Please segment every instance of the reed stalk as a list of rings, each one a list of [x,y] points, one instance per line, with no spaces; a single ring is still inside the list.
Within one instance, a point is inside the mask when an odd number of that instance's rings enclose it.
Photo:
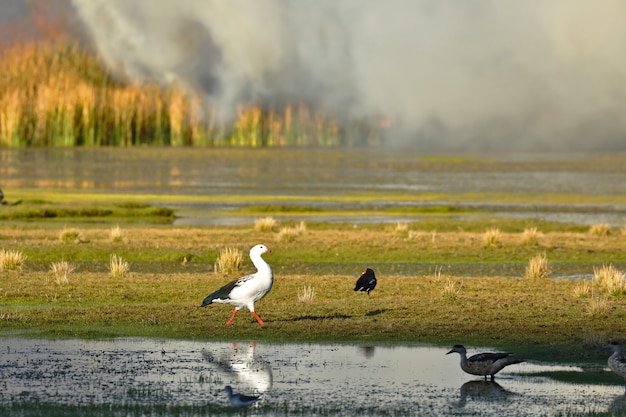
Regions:
[[[281,108],[265,109],[253,104],[239,107],[234,121],[219,120],[212,109],[200,97],[175,86],[164,88],[151,83],[132,85],[114,81],[99,58],[74,44],[48,43],[19,45],[0,52],[0,129],[0,147],[38,146],[135,146],[139,145],[176,146],[238,146],[253,147],[276,146],[337,146],[362,142],[373,143],[371,129],[360,122],[340,127],[337,122],[304,103],[290,103]]]

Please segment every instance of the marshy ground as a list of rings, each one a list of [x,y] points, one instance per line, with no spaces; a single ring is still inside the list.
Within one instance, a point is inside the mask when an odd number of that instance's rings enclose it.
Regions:
[[[0,230],[0,247],[6,252],[20,252],[25,260],[17,267],[4,267],[0,288],[0,321],[3,334],[63,337],[149,336],[202,339],[249,339],[269,341],[424,342],[443,344],[459,343],[494,346],[553,358],[594,360],[602,356],[596,349],[609,338],[622,336],[620,324],[626,313],[626,291],[620,286],[610,289],[594,277],[602,266],[612,265],[617,271],[618,281],[623,280],[623,257],[626,241],[622,228],[603,229],[602,235],[587,228],[553,226],[544,233],[527,221],[490,221],[483,224],[458,222],[456,231],[436,232],[437,219],[425,225],[344,225],[312,223],[295,233],[284,232],[298,225],[284,224],[269,230],[257,230],[252,226],[226,227],[185,227],[133,225],[120,226],[115,237],[110,224],[86,223],[70,226],[53,223],[5,222]],[[248,248],[261,241],[273,250],[265,257],[275,271],[275,285],[269,295],[257,304],[257,310],[267,324],[261,329],[244,310],[231,327],[224,324],[230,313],[230,306],[198,307],[204,296],[226,282],[253,270],[247,256]],[[221,248],[237,248],[245,255],[240,269],[223,274],[214,270]],[[355,281],[366,266],[375,269],[379,284],[369,296],[352,292]],[[529,276],[530,260],[540,255],[547,261],[546,275]],[[127,271],[116,275],[112,269],[112,254],[127,263]],[[52,266],[62,261],[72,268],[60,279]]]
[[[382,150],[71,149],[0,150],[2,187],[8,204],[0,207],[0,254],[4,260],[0,277],[0,331],[11,355],[34,358],[37,349],[49,355],[28,363],[6,362],[4,384],[58,384],[5,395],[0,410],[17,415],[46,415],[56,411],[76,415],[143,414],[178,415],[233,414],[221,395],[225,379],[213,379],[205,372],[210,366],[199,347],[230,351],[232,341],[256,346],[285,384],[275,383],[271,400],[248,415],[329,414],[346,410],[325,398],[308,406],[292,401],[295,388],[307,388],[305,368],[325,373],[325,365],[364,370],[378,374],[395,367],[417,369],[432,362],[419,351],[423,343],[429,343],[451,372],[443,386],[413,371],[407,396],[410,406],[355,409],[363,415],[412,415],[444,406],[458,414],[515,413],[541,403],[537,413],[561,415],[605,415],[624,404],[620,379],[605,369],[607,354],[597,350],[609,339],[623,337],[625,292],[623,155],[610,155],[461,157],[430,157],[412,153]],[[224,326],[232,308],[219,305],[199,308],[200,301],[215,288],[253,269],[245,254],[257,242],[273,249],[266,257],[276,275],[275,287],[256,307],[266,324],[261,328],[245,310],[230,327]],[[477,386],[460,371],[457,361],[442,354],[455,343],[509,350],[529,361],[496,386]],[[100,385],[72,385],[86,369],[81,359],[112,360],[130,357],[138,361],[104,369],[88,364],[97,381],[110,374],[125,403],[96,403]],[[361,363],[351,356],[359,346],[366,352],[407,351],[407,363]],[[37,396],[64,391],[84,395],[85,406],[41,403]],[[370,296],[353,292],[355,281],[366,266],[375,269],[379,282]],[[325,350],[315,361],[292,372],[284,349],[293,349],[297,358],[305,345],[307,353]],[[218,259],[227,247],[243,253],[242,265],[227,271]],[[188,403],[158,400],[192,390],[211,393]],[[344,378],[325,381],[327,389],[342,389]],[[351,358],[331,361],[329,355],[346,350]],[[179,373],[165,389],[160,383],[171,376],[168,365]],[[566,369],[538,369],[545,364],[566,364]],[[590,406],[586,392],[602,392]],[[163,378],[152,385],[141,383],[140,378]],[[394,378],[378,385],[394,391]],[[104,355],[97,344],[108,344]],[[192,379],[180,376],[191,369]],[[175,350],[179,361],[169,362]]]

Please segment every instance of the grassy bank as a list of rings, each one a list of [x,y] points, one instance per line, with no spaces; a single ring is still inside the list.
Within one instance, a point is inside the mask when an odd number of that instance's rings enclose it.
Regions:
[[[54,222],[5,222],[0,228],[0,250],[21,252],[25,259],[21,266],[0,273],[0,333],[61,337],[149,336],[206,339],[249,339],[270,341],[421,342],[495,346],[530,355],[577,360],[598,358],[597,348],[608,339],[624,335],[621,323],[626,313],[626,298],[622,290],[609,292],[596,281],[584,292],[579,279],[563,279],[564,275],[590,279],[601,265],[614,264],[621,269],[626,241],[620,228],[593,232],[552,224],[549,232],[538,231],[531,240],[508,220],[489,221],[489,229],[498,231],[495,239],[469,222],[457,221],[453,231],[437,232],[436,223],[426,224],[358,226],[311,223],[296,233],[288,232],[296,226],[287,223],[264,231],[251,227],[180,227],[127,224],[114,237],[111,223],[75,223],[70,227]],[[215,273],[214,265],[221,247],[236,247],[246,255],[249,247],[263,241],[273,252],[265,256],[276,272],[275,288],[256,308],[267,324],[261,329],[244,310],[230,327],[223,325],[231,312],[230,306],[214,305],[202,309],[198,307],[203,297],[227,281],[253,270],[246,256],[240,271],[229,274]],[[366,266],[376,269],[380,284],[369,297],[352,291],[355,280]],[[530,259],[544,253],[551,267],[545,278],[524,277]],[[109,267],[113,253],[129,263],[129,271],[115,278]],[[64,261],[73,266],[65,282],[51,271],[51,264]],[[301,296],[306,288],[314,294],[310,300]],[[63,237],[70,228],[74,234],[70,240]]]

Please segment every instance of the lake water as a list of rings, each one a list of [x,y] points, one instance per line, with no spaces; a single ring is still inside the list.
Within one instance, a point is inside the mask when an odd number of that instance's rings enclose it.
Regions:
[[[458,354],[446,355],[448,348],[424,345],[404,345],[280,344],[189,341],[130,338],[107,340],[53,340],[0,338],[0,412],[10,410],[16,415],[32,415],[32,404],[46,404],[40,410],[67,415],[108,415],[104,412],[117,404],[120,415],[216,415],[233,413],[223,388],[230,384],[236,392],[262,395],[262,402],[248,410],[247,415],[428,415],[533,416],[556,415],[577,415],[588,412],[624,412],[626,405],[623,386],[616,376],[614,385],[603,385],[595,381],[599,370],[581,366],[528,362],[510,366],[498,374],[494,383],[461,372]],[[576,383],[561,382],[567,374],[579,375]]]
[[[359,148],[355,149],[318,149],[287,148],[279,149],[102,148],[28,149],[0,149],[0,185],[9,201],[12,188],[33,188],[92,192],[154,195],[150,202],[174,208],[178,214],[175,225],[222,225],[251,223],[255,219],[250,216],[215,214],[215,210],[227,210],[253,204],[303,205],[328,209],[377,209],[396,206],[418,206],[455,203],[448,201],[406,201],[397,196],[423,192],[433,194],[490,193],[514,195],[521,193],[608,196],[608,203],[592,205],[578,204],[501,204],[478,200],[466,202],[466,206],[488,209],[491,216],[501,215],[538,218],[586,224],[606,223],[622,227],[626,213],[626,205],[610,203],[610,196],[626,196],[626,154],[536,153],[429,155],[413,150]],[[394,222],[406,220],[401,216],[378,215],[326,216],[323,212],[315,216],[319,221],[362,222]],[[164,203],[159,195],[216,197],[198,202]],[[323,198],[348,195],[367,195],[371,200],[339,202]],[[281,196],[281,201],[263,201],[263,196]],[[223,200],[229,196],[240,196],[236,202]],[[301,220],[292,213],[290,219]]]

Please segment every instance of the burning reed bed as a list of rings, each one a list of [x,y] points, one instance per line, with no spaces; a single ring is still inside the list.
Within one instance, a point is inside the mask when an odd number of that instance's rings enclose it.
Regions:
[[[33,146],[124,146],[146,145],[169,146],[244,146],[249,147],[314,145],[329,146],[344,145],[354,141],[376,142],[378,133],[366,123],[360,122],[349,123],[340,127],[336,121],[324,114],[314,112],[305,104],[290,104],[281,109],[265,110],[255,106],[243,106],[238,109],[234,122],[219,121],[213,110],[196,97],[179,88],[163,88],[154,84],[132,85],[114,80],[98,58],[74,44],[48,43],[15,46],[0,53],[0,73],[4,74],[0,82],[0,146],[10,147]]]

